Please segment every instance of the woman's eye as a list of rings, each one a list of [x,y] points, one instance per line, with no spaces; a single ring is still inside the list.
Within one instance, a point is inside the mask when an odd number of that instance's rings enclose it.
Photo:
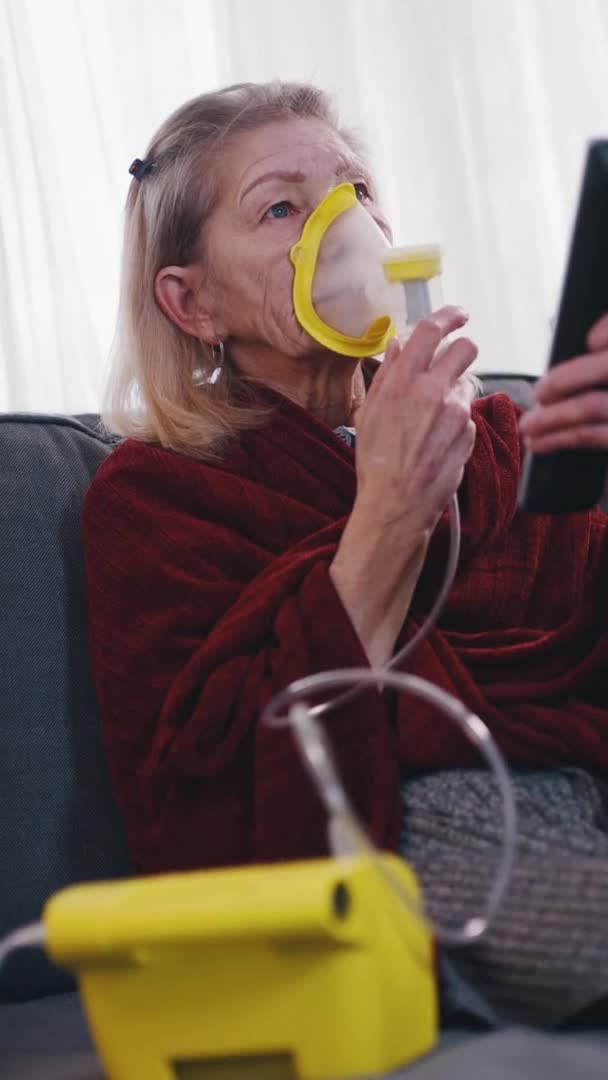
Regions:
[[[371,199],[371,195],[368,188],[367,184],[364,182],[358,182],[353,185],[358,199],[362,202],[367,201]]]
[[[292,204],[288,200],[284,200],[271,205],[263,216],[263,220],[279,220],[285,218],[287,218],[294,209]]]

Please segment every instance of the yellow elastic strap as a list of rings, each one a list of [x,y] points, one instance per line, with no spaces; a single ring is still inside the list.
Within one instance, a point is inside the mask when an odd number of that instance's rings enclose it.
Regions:
[[[295,312],[302,327],[319,343],[339,354],[355,357],[364,357],[383,352],[389,339],[395,335],[395,328],[390,316],[383,316],[373,321],[361,337],[353,337],[341,333],[327,324],[318,316],[312,301],[312,287],[320,245],[327,230],[340,214],[356,205],[357,198],[354,186],[348,182],[334,188],[313,211],[304,225],[300,239],[290,250],[290,259],[294,267],[293,298]]]

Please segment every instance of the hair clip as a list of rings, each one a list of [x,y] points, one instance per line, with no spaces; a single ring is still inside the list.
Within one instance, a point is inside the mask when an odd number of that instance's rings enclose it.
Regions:
[[[144,178],[149,173],[155,168],[155,163],[136,158],[132,163],[128,171],[135,179],[141,182]]]

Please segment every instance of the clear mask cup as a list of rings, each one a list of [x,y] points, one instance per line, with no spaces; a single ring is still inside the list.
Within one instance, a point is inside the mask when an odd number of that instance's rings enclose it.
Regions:
[[[293,299],[295,313],[299,323],[316,341],[335,352],[352,357],[376,356],[384,352],[388,341],[395,336],[405,342],[417,320],[441,305],[440,285],[441,259],[437,246],[393,248],[384,231],[358,199],[352,184],[341,184],[331,191],[306,220],[299,240],[291,249],[290,258],[294,268]]]
[[[404,294],[400,284],[387,281],[383,267],[383,259],[391,250],[389,242],[382,230],[361,203],[357,203],[337,216],[324,233],[319,247],[312,287],[312,303],[321,320],[341,334],[362,339],[370,327],[380,320],[390,319],[397,330],[405,328],[406,314]]]

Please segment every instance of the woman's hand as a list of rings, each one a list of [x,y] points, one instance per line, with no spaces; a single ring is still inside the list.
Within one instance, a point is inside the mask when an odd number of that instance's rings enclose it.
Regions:
[[[536,404],[520,421],[520,429],[526,446],[533,451],[542,453],[560,449],[581,448],[608,449],[608,314],[598,321],[588,335],[587,342],[590,353],[557,365],[539,380],[535,388]]]
[[[421,535],[431,531],[461,481],[464,467],[473,449],[476,430],[470,415],[471,394],[469,387],[461,378],[477,355],[477,348],[469,339],[461,338],[449,344],[443,341],[450,333],[463,327],[468,318],[460,308],[446,307],[421,320],[402,349],[395,340],[389,344],[384,361],[357,416],[357,503],[374,514],[374,519],[385,525],[398,521],[408,533]]]
[[[466,324],[467,316],[459,309],[447,306],[420,322],[403,348],[392,342],[356,419],[357,496],[329,573],[372,665],[379,668],[388,662],[407,613],[434,526],[461,481],[465,464],[474,448],[475,428],[470,416],[471,390],[460,378],[477,355],[476,346],[465,337],[439,349],[446,336]]]

